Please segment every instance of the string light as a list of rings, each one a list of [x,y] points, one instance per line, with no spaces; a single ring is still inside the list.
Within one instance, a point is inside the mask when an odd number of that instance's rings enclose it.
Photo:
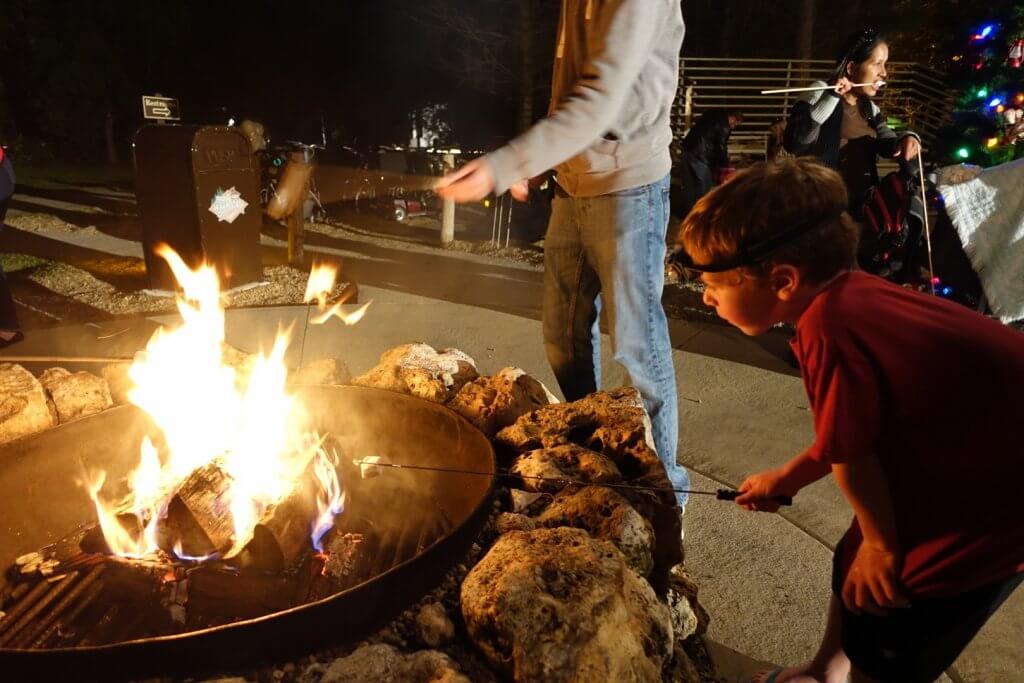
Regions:
[[[994,137],[990,138],[986,141],[986,147],[990,149],[991,149],[997,146],[998,142],[998,138]]]
[[[997,97],[995,97],[990,101],[988,106],[992,108],[998,107],[1002,102],[1001,98]]]
[[[966,147],[962,147],[957,150],[957,156],[962,159],[966,159],[969,158],[970,154],[969,150]]]

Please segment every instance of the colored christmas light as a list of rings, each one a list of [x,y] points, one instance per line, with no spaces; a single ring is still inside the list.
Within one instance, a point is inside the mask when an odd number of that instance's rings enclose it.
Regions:
[[[982,88],[978,90],[977,95],[978,99],[983,99],[987,97],[989,93],[988,92],[987,88]]]
[[[1002,102],[1001,98],[997,97],[995,97],[990,101],[988,106],[992,108],[998,107]]]
[[[969,158],[970,154],[969,150],[966,147],[962,147],[957,150],[957,156],[962,159],[966,159]]]
[[[994,137],[990,138],[986,141],[986,147],[990,149],[991,149],[997,146],[998,142],[998,138]]]

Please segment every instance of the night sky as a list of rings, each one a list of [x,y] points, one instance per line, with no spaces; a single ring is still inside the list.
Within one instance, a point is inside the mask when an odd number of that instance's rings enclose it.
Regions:
[[[67,160],[104,156],[108,131],[122,159],[127,156],[131,134],[141,122],[140,96],[159,93],[179,98],[185,122],[226,123],[229,117],[262,120],[272,139],[319,139],[321,116],[334,142],[359,146],[407,141],[412,111],[435,102],[448,104],[455,145],[489,147],[515,134],[522,82],[517,72],[522,46],[523,4],[528,5],[535,117],[544,113],[558,5],[557,0],[255,0],[245,3],[214,3],[203,0],[158,1],[111,0],[1,0],[0,5],[0,138],[29,154],[44,152]],[[794,57],[801,0],[684,0],[683,5],[687,26],[684,55],[743,57]],[[820,1],[812,54],[831,59],[846,30],[872,18],[876,4],[894,11],[909,3],[849,0],[841,5]],[[960,4],[953,0],[918,0],[914,7]],[[911,24],[919,28],[925,14],[915,9]],[[893,59],[906,59],[896,48]]]

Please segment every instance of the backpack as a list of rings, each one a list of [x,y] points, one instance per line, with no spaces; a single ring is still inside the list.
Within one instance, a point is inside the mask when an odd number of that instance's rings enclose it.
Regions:
[[[923,230],[924,207],[921,203],[919,178],[901,169],[888,174],[866,194],[862,210],[862,228],[858,259],[860,267],[866,271],[900,283],[914,280],[917,276],[917,258]]]

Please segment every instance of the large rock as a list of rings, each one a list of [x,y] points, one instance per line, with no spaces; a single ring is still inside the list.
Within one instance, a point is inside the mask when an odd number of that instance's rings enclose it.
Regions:
[[[0,443],[4,443],[42,430],[57,424],[58,415],[43,386],[33,375],[19,365],[8,363],[0,363]]]
[[[609,542],[594,539],[581,529],[560,528],[510,533],[500,537],[485,557],[469,573],[461,587],[461,605],[468,632],[490,663],[518,681],[662,681],[662,666],[671,658],[673,643],[671,619],[667,606],[660,602],[649,584],[628,566],[622,554]]]
[[[652,444],[650,422],[638,392],[631,387],[604,392],[597,392],[575,402],[544,406],[518,419],[516,423],[500,431],[496,438],[497,442],[519,453],[575,444],[602,454],[614,462],[625,482],[639,488],[619,491],[633,507],[653,525],[656,537],[654,556],[655,567],[649,579],[659,594],[665,594],[669,569],[683,560],[681,536],[681,519],[671,481]]]
[[[405,655],[386,643],[362,646],[348,656],[334,661],[326,670],[320,679],[320,683],[392,683],[399,680],[405,683],[470,683],[470,681],[447,655],[433,650],[424,650]]]
[[[347,366],[343,361],[336,359],[319,359],[303,365],[291,373],[288,379],[289,385],[295,386],[306,385],[346,385],[351,383],[351,374]]]
[[[101,370],[101,375],[107,383],[112,400],[117,406],[128,402],[128,394],[134,385],[128,373],[132,363],[124,362],[119,362],[106,365]]]
[[[579,528],[587,531],[593,537],[612,542],[623,554],[631,567],[642,575],[648,575],[653,567],[653,549],[655,538],[653,527],[625,498],[608,487],[587,486],[578,490],[567,489],[562,491],[536,520],[548,527],[562,526]]]
[[[604,454],[613,460],[627,479],[648,475],[660,469],[664,476],[664,471],[653,445],[649,419],[636,390],[631,387],[604,392],[597,392],[575,402],[544,406],[520,418],[512,425],[500,431],[496,437],[499,442],[519,452],[564,445],[573,443]]]
[[[61,423],[80,417],[100,412],[112,406],[113,402],[107,382],[102,377],[83,371],[73,373],[61,367],[53,367],[44,371],[40,377],[40,382],[51,397]]]
[[[558,401],[543,384],[529,376],[519,368],[508,367],[489,377],[480,377],[465,384],[447,406],[465,417],[484,433],[493,438],[497,431],[512,424],[521,416],[538,408]]]
[[[669,589],[666,598],[672,612],[674,626],[677,639],[684,640],[693,635],[703,635],[707,630],[711,618],[698,600],[698,584],[681,564],[671,569],[668,581]]]
[[[612,483],[621,482],[622,477],[616,465],[610,458],[592,450],[573,444],[565,444],[558,446],[534,450],[520,456],[514,461],[510,471],[522,476],[524,490],[536,492],[557,492],[566,485],[565,479],[590,483]]]
[[[474,360],[462,352],[454,349],[436,351],[427,344],[417,343],[400,346],[383,353],[377,366],[353,380],[354,384],[385,389],[408,394],[439,403],[447,403],[468,382],[478,378]]]

